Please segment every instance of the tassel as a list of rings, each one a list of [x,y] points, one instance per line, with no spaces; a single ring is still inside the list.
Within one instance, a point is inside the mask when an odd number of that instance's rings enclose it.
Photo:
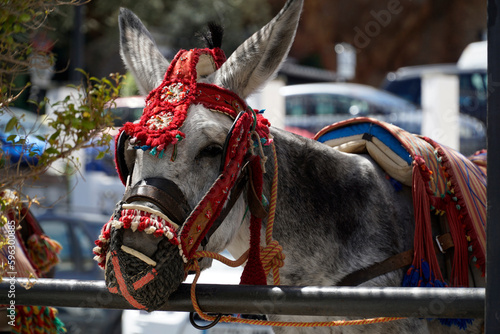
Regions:
[[[462,330],[466,330],[468,325],[469,325],[473,323],[473,319],[466,319],[446,318],[439,318],[441,324],[442,324],[450,327],[454,325],[458,327]]]
[[[468,272],[468,256],[467,241],[462,223],[459,217],[460,212],[455,206],[456,202],[450,201],[447,206],[446,212],[449,226],[454,245],[454,253],[451,277],[451,285],[455,287],[469,287]]]
[[[431,225],[430,210],[431,204],[430,200],[432,193],[428,186],[430,178],[430,170],[426,167],[424,159],[418,155],[414,157],[412,176],[412,190],[414,210],[415,225],[414,246],[414,259],[412,265],[406,275],[408,276],[403,281],[403,286],[439,286],[443,280],[433,246],[432,229]]]
[[[262,265],[260,257],[260,235],[261,219],[257,218],[253,214],[251,218],[250,229],[250,250],[248,259],[241,277],[240,284],[263,285],[267,284],[265,272]]]
[[[34,333],[47,334],[63,334],[67,332],[63,324],[59,318],[57,318],[57,311],[55,308],[42,306],[16,306],[16,319],[15,326],[12,327],[12,333],[17,334],[30,334]]]
[[[250,224],[250,246],[249,257],[242,274],[240,284],[266,285],[267,284],[265,272],[260,257],[260,239],[262,219],[255,217],[252,213]],[[250,163],[250,167],[252,170],[252,181],[256,192],[258,196],[262,197],[262,187],[263,179],[260,161],[260,157],[256,156]]]
[[[41,234],[42,235],[34,234],[28,238],[27,243],[27,248],[29,256],[33,263],[42,274],[49,272],[52,267],[56,265],[59,261],[58,255],[63,247],[56,241],[51,239],[48,236]]]

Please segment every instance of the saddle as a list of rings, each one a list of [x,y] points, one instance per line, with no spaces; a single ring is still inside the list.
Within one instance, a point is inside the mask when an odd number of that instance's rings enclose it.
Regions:
[[[403,280],[403,286],[469,286],[469,262],[473,263],[485,274],[486,215],[486,150],[481,151],[468,158],[456,151],[426,137],[412,134],[394,125],[365,117],[360,117],[336,123],[321,130],[314,139],[342,152],[362,154],[369,154],[383,169],[397,190],[404,185],[411,187],[414,207],[415,226],[414,245],[411,265],[407,271]],[[446,217],[447,223],[445,227],[451,237],[449,241],[454,246],[449,284],[445,282],[438,263],[436,253],[443,250],[442,246],[444,242],[433,236],[431,221],[432,215]]]

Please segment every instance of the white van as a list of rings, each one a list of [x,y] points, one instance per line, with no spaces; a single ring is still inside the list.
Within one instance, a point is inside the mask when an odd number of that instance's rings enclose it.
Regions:
[[[461,69],[478,69],[487,70],[487,41],[480,41],[471,43],[464,49],[457,63],[457,67]]]
[[[459,102],[460,112],[476,118],[486,125],[487,87],[487,41],[471,43],[465,48],[456,64],[433,64],[403,67],[393,72],[387,74],[381,88],[410,101],[419,106],[421,105],[421,79],[424,74],[431,73],[435,73],[453,75],[457,75],[459,80]]]

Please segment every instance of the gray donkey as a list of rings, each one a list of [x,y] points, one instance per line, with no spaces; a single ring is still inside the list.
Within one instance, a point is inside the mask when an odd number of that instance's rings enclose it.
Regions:
[[[340,284],[352,273],[412,248],[414,224],[411,188],[405,187],[397,193],[382,169],[369,156],[344,153],[322,144],[267,125],[262,116],[247,108],[244,100],[271,79],[287,55],[298,26],[303,0],[288,0],[278,15],[241,45],[227,60],[219,48],[221,36],[215,27],[207,38],[210,48],[181,52],[171,63],[163,57],[150,34],[134,14],[123,8],[120,13],[121,54],[126,66],[134,75],[142,93],[149,94],[143,117],[136,122],[126,125],[117,139],[116,152],[118,171],[127,187],[124,200],[120,202],[110,222],[104,226],[95,257],[105,269],[108,289],[123,296],[135,307],[151,310],[159,308],[186,277],[190,262],[198,261],[202,270],[211,266],[211,259],[196,260],[192,255],[198,250],[220,252],[227,248],[236,259],[250,249],[250,257],[259,250],[254,244],[265,246],[263,238],[268,220],[268,208],[259,198],[271,199],[274,176],[272,144],[275,147],[279,174],[273,236],[283,247],[284,265],[280,270],[281,284],[331,286]],[[482,321],[475,320],[465,331],[443,325],[437,320],[409,318],[388,323],[347,327],[296,329],[274,327],[275,333],[478,333]],[[362,282],[362,286],[401,286],[404,272],[398,269]],[[259,261],[249,259],[245,269],[247,283],[262,283]],[[338,317],[305,317],[268,315],[269,320],[318,321],[338,320]],[[250,189],[258,195],[240,195],[243,189]],[[267,275],[267,284],[273,284],[272,277]],[[246,147],[236,145],[245,141]]]

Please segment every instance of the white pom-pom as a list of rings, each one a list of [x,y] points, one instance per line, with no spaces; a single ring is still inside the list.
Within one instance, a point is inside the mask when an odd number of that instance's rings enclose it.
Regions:
[[[157,231],[156,227],[152,226],[149,227],[144,230],[146,233],[147,234],[152,234]]]
[[[121,229],[123,226],[123,222],[118,220],[114,220],[112,224],[112,226],[116,229]]]

